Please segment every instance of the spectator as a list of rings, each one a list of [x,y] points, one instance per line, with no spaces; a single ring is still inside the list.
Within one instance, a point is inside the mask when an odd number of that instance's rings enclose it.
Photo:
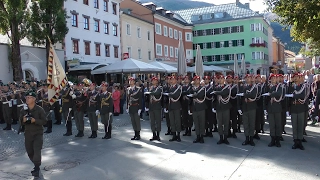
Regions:
[[[120,100],[121,94],[119,90],[119,85],[117,84],[115,84],[114,88],[114,92],[112,94],[114,109],[114,116],[119,116],[120,112]]]

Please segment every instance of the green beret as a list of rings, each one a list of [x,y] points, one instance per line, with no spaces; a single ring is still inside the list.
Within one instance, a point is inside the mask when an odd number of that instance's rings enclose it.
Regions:
[[[36,93],[34,91],[30,91],[26,93],[26,96],[31,96],[36,98]]]

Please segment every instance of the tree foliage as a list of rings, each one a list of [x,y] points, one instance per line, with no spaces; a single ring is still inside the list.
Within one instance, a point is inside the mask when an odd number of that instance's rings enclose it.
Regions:
[[[26,28],[27,20],[26,11],[28,0],[0,0],[0,34],[7,35],[11,42],[10,49],[11,52],[9,52],[10,56],[8,57],[12,64],[13,74],[13,78],[16,82],[22,80],[23,75],[22,74],[21,62],[20,51],[20,40],[26,36]]]

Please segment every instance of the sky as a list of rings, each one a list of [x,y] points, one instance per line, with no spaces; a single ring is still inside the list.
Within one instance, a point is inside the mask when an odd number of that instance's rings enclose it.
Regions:
[[[250,3],[250,8],[255,11],[263,12],[266,8],[267,7],[263,4],[263,0],[252,0],[254,1],[246,0],[241,0],[239,1],[243,4],[246,3]],[[235,0],[197,0],[195,1],[200,1],[210,3],[217,5],[222,4],[234,3],[237,1]]]

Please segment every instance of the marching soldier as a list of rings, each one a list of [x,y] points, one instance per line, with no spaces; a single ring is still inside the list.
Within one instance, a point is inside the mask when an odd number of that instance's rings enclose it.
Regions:
[[[99,106],[98,100],[99,98],[99,93],[96,89],[96,85],[95,83],[91,83],[90,86],[90,92],[89,92],[87,97],[88,99],[88,103],[87,112],[89,120],[92,133],[89,137],[90,138],[96,138],[97,136],[98,124]]]
[[[101,117],[101,123],[104,124],[105,136],[101,138],[103,139],[109,139],[111,138],[112,126],[113,116],[112,118],[113,110],[113,104],[112,93],[108,92],[107,89],[108,85],[105,83],[104,83],[100,85],[102,91],[100,95],[99,96],[99,102],[100,104],[98,108],[99,108],[99,113]]]
[[[236,134],[237,130],[237,113],[238,115],[237,106],[237,95],[239,90],[238,89],[238,84],[235,79],[236,79],[236,77],[232,78],[232,76],[228,75],[226,78],[226,82],[230,87],[231,94],[230,95],[230,100],[229,100],[231,105],[230,112],[231,125],[229,128],[229,133],[228,137],[230,137],[237,138]],[[230,129],[232,126],[232,135]]]
[[[261,77],[260,75],[256,75],[255,78],[252,78],[254,84],[255,82],[256,84],[258,93],[257,91],[256,104],[257,104],[256,113],[255,130],[255,136],[254,134],[253,138],[260,140],[258,133],[260,133],[261,129],[261,123],[264,119],[263,102],[263,97],[261,95],[265,93],[263,88],[263,84],[261,82]]]
[[[130,139],[132,140],[140,140],[140,134],[141,128],[140,115],[142,107],[142,91],[141,87],[136,86],[135,83],[135,79],[132,77],[129,78],[129,83],[130,87],[128,87],[127,92],[127,113],[129,113],[134,131],[135,131],[135,134],[133,138]]]
[[[195,127],[195,129],[197,137],[193,142],[194,143],[199,143],[197,142],[204,143],[203,135],[205,134],[205,118],[206,102],[205,103],[206,97],[206,91],[205,87],[200,85],[200,77],[198,76],[194,76],[193,80],[194,82],[192,90],[191,88],[192,99],[193,97],[192,115]],[[188,113],[191,114],[191,112]]]
[[[168,129],[166,134],[165,132],[165,135],[171,135],[172,133],[171,134],[170,119],[168,111],[169,99],[169,97],[167,96],[163,96],[162,101],[162,108],[163,106],[166,121],[167,129]],[[170,81],[171,77],[170,76],[166,76],[165,83],[164,81],[163,87],[163,91],[164,93],[168,93],[171,85]]]
[[[149,140],[151,141],[156,140],[160,141],[161,123],[161,115],[162,117],[161,110],[162,110],[161,103],[162,95],[163,91],[162,87],[158,85],[158,79],[157,77],[153,77],[151,81],[152,82],[152,86],[150,88],[150,94],[149,99],[150,97],[149,110],[149,114],[151,126],[151,129],[153,133],[153,137]]]
[[[193,125],[193,121],[192,116],[188,114],[189,107],[190,101],[190,97],[186,96],[189,95],[192,87],[191,86],[189,76],[185,76],[183,80],[184,83],[182,87],[182,99],[181,103],[182,109],[182,117],[183,123],[186,129],[185,130],[185,134],[184,132],[183,136],[191,136],[191,130]]]
[[[242,145],[246,145],[250,144],[251,146],[255,146],[253,139],[255,127],[256,109],[256,99],[258,91],[256,85],[252,83],[252,78],[250,74],[247,74],[245,77],[246,84],[241,88],[240,89],[240,93],[243,93],[243,96],[239,98],[238,111],[240,115],[242,115],[244,130],[244,134],[245,132],[246,139],[242,144]]]
[[[216,115],[218,123],[218,131],[220,136],[220,140],[216,143],[219,144],[223,144],[221,143],[229,144],[228,140],[227,140],[229,128],[230,120],[230,113],[231,105],[230,101],[231,89],[230,85],[225,85],[225,80],[222,74],[217,78],[217,80],[219,84],[214,90],[212,93],[216,95],[216,99],[215,99],[212,111],[217,113],[216,114]]]
[[[304,127],[305,109],[305,98],[306,88],[305,84],[302,84],[300,78],[303,78],[302,75],[295,74],[291,77],[294,82],[290,88],[289,89],[289,93],[292,94],[292,98],[290,98],[290,109],[292,125],[293,134],[294,144],[292,147],[292,149],[300,148],[301,150],[305,149],[303,145],[302,146],[303,132]]]
[[[212,133],[213,125],[213,118],[215,115],[212,111],[212,102],[214,98],[214,95],[210,93],[213,92],[214,88],[214,85],[211,85],[211,80],[210,76],[205,76],[204,79],[205,86],[206,92],[206,96],[205,104],[206,102],[205,117],[205,132],[206,130],[204,137],[213,137]]]
[[[61,96],[62,110],[62,115],[66,123],[66,128],[67,132],[62,136],[71,136],[72,134],[72,127],[71,114],[72,106],[73,106],[72,102],[72,98],[73,92],[72,93],[71,88],[68,84],[67,86],[69,87],[66,87],[60,91]]]
[[[6,123],[6,127],[2,130],[11,130],[12,118],[12,105],[11,96],[10,96],[13,92],[10,91],[8,85],[4,85],[3,91],[1,96],[3,115]]]
[[[281,125],[282,123],[280,119],[281,119],[282,106],[281,102],[282,100],[282,96],[284,96],[282,88],[282,84],[278,83],[277,85],[277,75],[273,74],[271,74],[269,78],[270,82],[268,89],[269,97],[268,97],[263,98],[268,102],[264,103],[264,104],[268,105],[264,108],[264,114],[269,117],[268,118],[270,129],[271,142],[267,145],[270,147],[274,146],[281,147],[280,140],[281,135],[282,133],[282,129]]]
[[[171,130],[173,134],[173,138],[168,141],[176,141],[180,142],[181,141],[180,137],[181,127],[181,112],[180,114],[181,105],[180,100],[179,102],[182,93],[182,89],[180,85],[177,84],[177,77],[175,76],[171,76],[171,88],[170,86],[168,97],[169,95],[169,103],[168,107],[170,122]]]
[[[74,136],[77,137],[83,137],[84,135],[84,113],[87,107],[87,100],[88,100],[83,88],[83,84],[79,83],[74,91],[75,98],[74,101],[75,102],[74,105],[73,109],[75,122],[78,133]]]
[[[47,121],[47,130],[43,133],[51,133],[52,131],[52,118],[53,108],[55,108],[51,105],[50,104],[48,98],[48,85],[46,84],[42,84],[43,88],[41,94],[42,95],[38,98],[41,98],[41,106],[44,110],[46,115]]]

